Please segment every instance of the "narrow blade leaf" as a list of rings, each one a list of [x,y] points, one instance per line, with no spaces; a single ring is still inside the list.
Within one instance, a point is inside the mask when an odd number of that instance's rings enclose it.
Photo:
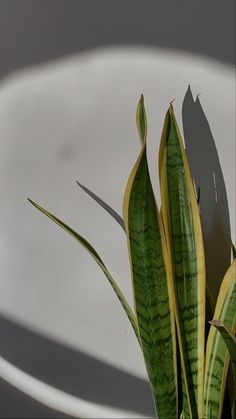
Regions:
[[[208,338],[206,350],[205,384],[204,393],[204,418],[209,419],[217,419],[221,417],[222,413],[224,395],[227,375],[229,364],[229,356],[227,348],[223,338],[220,333],[218,333],[215,327],[211,326]],[[214,319],[224,323],[231,333],[235,334],[236,326],[236,260],[235,258],[231,265],[227,271],[221,285],[217,301],[214,315]]]
[[[166,257],[166,251],[163,232],[149,175],[146,152],[146,138],[139,156],[129,178],[125,193],[123,207],[123,214],[126,228],[133,286],[135,306],[143,353],[159,419],[177,418],[177,385],[175,329],[174,318],[170,295],[171,293],[168,282],[168,274],[165,267]],[[139,102],[141,116],[143,113],[143,97]]]
[[[101,268],[107,278],[115,293],[123,307],[130,321],[132,327],[134,331],[139,342],[140,342],[139,332],[138,331],[137,322],[133,312],[120,289],[106,267],[99,255],[88,241],[59,219],[39,205],[30,199],[28,199],[31,204],[40,211],[53,221],[64,230],[80,243],[89,253]]]
[[[141,145],[145,144],[147,136],[147,124],[146,113],[144,105],[144,98],[142,94],[138,104],[136,112],[136,123],[140,139]]]
[[[204,348],[205,310],[205,269],[203,241],[198,206],[197,200],[183,143],[175,117],[172,104],[166,115],[160,146],[159,159],[159,170],[164,226],[169,246],[169,250],[172,255],[176,294],[175,295],[175,311],[182,363],[184,404],[184,417],[202,417],[203,411]]]

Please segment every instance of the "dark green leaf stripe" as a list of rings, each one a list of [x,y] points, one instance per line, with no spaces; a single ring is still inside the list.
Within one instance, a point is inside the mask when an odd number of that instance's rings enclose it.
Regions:
[[[138,323],[144,357],[159,419],[177,418],[177,398],[176,393],[177,389],[175,367],[175,339],[173,315],[170,306],[170,300],[163,250],[163,242],[160,229],[156,204],[151,184],[147,162],[146,151],[146,145],[144,145],[138,160],[131,174],[126,190],[124,202],[124,217],[128,239],[133,282],[134,297]]]
[[[76,232],[70,227],[42,207],[30,199],[29,198],[29,202],[40,211],[43,213],[53,221],[74,238],[87,250],[96,262],[100,267],[104,273],[122,305],[130,321],[132,327],[134,331],[140,344],[140,339],[136,319],[130,307],[121,291],[109,272],[106,267],[99,255],[88,241]]]
[[[205,285],[203,253],[203,246],[197,202],[182,142],[174,115],[172,105],[166,115],[167,128],[162,146],[165,150],[160,172],[165,172],[167,189],[165,198],[168,202],[162,207],[167,214],[170,241],[173,260],[173,268],[176,287],[178,312],[179,312],[182,343],[184,349],[185,365],[187,375],[188,387],[192,413],[188,411],[186,399],[184,403],[184,414],[185,418],[193,416],[194,418],[202,416],[203,400],[204,347],[205,305]]]
[[[220,334],[213,326],[211,326],[207,343],[206,354],[205,384],[204,395],[204,418],[209,419],[217,419],[221,417],[222,411],[226,380],[229,363],[229,357],[227,347],[222,336]],[[233,333],[235,333],[236,325],[236,260],[235,258],[223,279],[215,309],[214,318],[224,323],[227,328]]]

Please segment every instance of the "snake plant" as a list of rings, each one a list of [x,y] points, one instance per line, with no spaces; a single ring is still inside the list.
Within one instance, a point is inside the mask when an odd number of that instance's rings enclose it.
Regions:
[[[130,307],[120,289],[97,252],[88,241],[59,219],[36,203],[29,199],[34,206],[57,224],[84,246],[103,271],[125,310],[143,354],[157,415],[161,419],[187,418],[202,419],[217,419],[222,417],[223,406],[231,353],[234,378],[236,373],[235,361],[236,299],[236,261],[235,256],[223,279],[215,307],[211,302],[206,279],[203,241],[197,195],[191,176],[183,141],[177,124],[172,103],[166,113],[160,144],[158,165],[162,207],[158,209],[150,177],[147,158],[147,122],[143,96],[141,96],[137,108],[136,119],[141,145],[141,149],[128,180],[123,200],[123,218],[86,187],[78,183],[85,191],[112,215],[125,231],[130,262],[134,302],[134,308]],[[210,330],[208,322],[213,317]],[[235,408],[231,415],[235,415]]]

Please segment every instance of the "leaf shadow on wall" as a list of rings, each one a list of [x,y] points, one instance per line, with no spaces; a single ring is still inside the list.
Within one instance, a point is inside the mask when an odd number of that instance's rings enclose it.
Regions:
[[[216,297],[224,275],[230,264],[231,258],[231,235],[229,211],[226,188],[218,154],[210,126],[199,99],[198,95],[195,102],[189,85],[183,102],[182,113],[184,135],[188,159],[192,176],[196,185],[196,188],[200,190],[200,208],[205,252],[207,281],[214,297]]]

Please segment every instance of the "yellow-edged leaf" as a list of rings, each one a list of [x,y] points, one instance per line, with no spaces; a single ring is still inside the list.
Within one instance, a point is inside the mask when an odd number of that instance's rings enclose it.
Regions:
[[[229,356],[227,348],[222,336],[218,332],[215,327],[211,326],[207,342],[206,353],[205,381],[204,396],[204,418],[209,419],[217,419],[221,417],[228,369],[229,365]],[[236,260],[235,258],[227,271],[221,285],[218,297],[214,314],[214,319],[224,323],[231,333],[235,334],[236,328]]]
[[[130,175],[125,192],[123,208],[123,214],[126,230],[130,260],[135,308],[143,353],[159,419],[177,418],[177,389],[176,354],[175,327],[167,261],[167,252],[163,229],[158,212],[149,174],[146,151],[146,139],[144,135],[142,149]],[[144,105],[142,97],[137,108],[142,116],[146,112],[142,109]]]
[[[107,278],[115,293],[123,307],[130,321],[132,327],[140,344],[139,330],[138,332],[137,321],[133,312],[120,289],[108,270],[100,257],[96,251],[93,247],[88,241],[66,224],[55,216],[36,203],[30,199],[28,199],[31,204],[40,211],[53,221],[65,231],[75,239],[86,249],[102,270]]]
[[[170,105],[165,118],[159,153],[159,172],[164,226],[169,250],[173,263],[175,311],[182,365],[184,406],[184,418],[198,417],[202,418],[203,412],[203,389],[204,365],[205,296],[205,269],[204,250],[201,226],[198,205],[183,143],[175,117],[172,105]]]

